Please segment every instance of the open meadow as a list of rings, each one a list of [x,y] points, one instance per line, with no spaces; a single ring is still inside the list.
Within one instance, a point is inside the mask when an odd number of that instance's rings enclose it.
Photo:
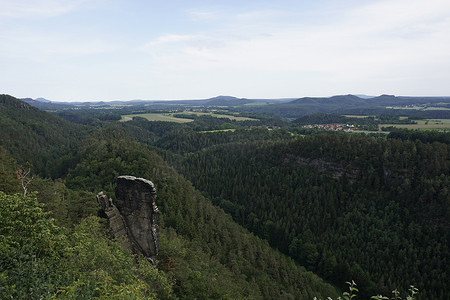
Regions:
[[[121,115],[122,119],[119,121],[123,122],[130,121],[135,117],[141,117],[146,119],[150,121],[163,121],[168,122],[185,123],[194,121],[191,119],[180,118],[174,117],[172,113],[145,113],[141,114],[137,114]]]
[[[384,127],[393,126],[393,127],[410,129],[429,130],[443,130],[450,131],[450,119],[428,119],[426,120],[417,120],[417,124],[383,124],[380,126]]]
[[[241,121],[256,120],[251,118],[230,115],[211,113],[213,112],[204,112],[182,111],[184,112],[168,113],[151,113],[133,114],[121,115],[122,119],[120,121],[124,122],[125,121],[129,121],[133,119],[133,117],[141,117],[146,119],[150,121],[161,121],[181,123],[193,122],[193,119],[183,118],[176,117],[177,114],[192,115],[200,116],[207,115],[217,118],[227,118],[231,120]]]

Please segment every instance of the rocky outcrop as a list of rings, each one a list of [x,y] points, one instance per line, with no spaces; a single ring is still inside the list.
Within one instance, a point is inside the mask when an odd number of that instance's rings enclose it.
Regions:
[[[103,193],[96,195],[104,215],[109,221],[112,233],[115,238],[120,238],[124,237],[128,242],[134,252],[141,253],[150,260],[154,261],[158,252],[159,242],[159,228],[157,222],[158,209],[155,203],[156,197],[156,191],[152,182],[143,178],[137,178],[133,176],[119,176],[117,179],[117,184],[115,192],[116,198],[115,206]]]
[[[159,228],[157,222],[158,209],[155,203],[156,197],[156,191],[152,182],[142,178],[137,178],[133,176],[119,176],[117,179],[117,184],[115,192],[117,201],[116,205],[122,216],[128,229],[128,235],[134,247],[145,256],[150,258],[155,257],[158,251],[159,243]]]
[[[111,231],[112,238],[118,239],[122,242],[124,247],[128,249],[133,250],[131,243],[128,237],[127,227],[123,218],[116,206],[112,203],[112,199],[107,197],[102,191],[97,196],[97,200],[101,208],[100,215],[108,220]]]

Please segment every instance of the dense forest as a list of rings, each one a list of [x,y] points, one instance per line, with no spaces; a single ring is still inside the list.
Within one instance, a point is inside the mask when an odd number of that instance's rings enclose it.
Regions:
[[[321,297],[338,295],[338,290],[281,253],[271,248],[268,244],[237,224],[221,209],[215,206],[163,160],[157,152],[129,137],[120,123],[104,124],[98,127],[84,128],[77,145],[46,164],[34,165],[32,156],[20,151],[14,158],[8,149],[13,145],[22,143],[22,134],[2,136],[0,168],[1,184],[0,262],[2,271],[0,275],[0,289],[2,297],[17,299],[42,298],[64,298],[87,299],[95,298],[182,299],[217,299],[230,298],[267,299],[311,299],[316,296]],[[119,243],[109,239],[104,222],[97,217],[96,193],[102,190],[113,197],[115,179],[120,173],[151,179],[156,185],[161,216],[160,250],[157,270],[140,258],[120,248]],[[32,124],[39,119],[54,118],[46,113],[35,111],[9,96],[1,96],[10,102],[0,109],[3,124],[13,122],[3,108],[13,103],[25,119],[24,130],[39,140],[44,134],[31,132]],[[25,190],[16,171],[24,169],[24,162],[34,171]],[[72,125],[59,119],[61,130]],[[53,178],[37,175],[52,172]],[[44,147],[39,151],[50,151]],[[48,147],[58,147],[56,143]]]
[[[347,288],[345,281],[357,281],[360,299],[380,294],[390,296],[395,288],[405,296],[411,284],[419,289],[418,299],[448,299],[450,224],[450,133],[396,130],[388,134],[365,134],[326,132],[301,128],[304,120],[320,118],[339,119],[338,115],[315,115],[291,122],[274,117],[261,116],[258,121],[239,122],[203,116],[183,124],[147,120],[137,117],[128,122],[118,122],[117,112],[69,113],[62,111],[50,115],[10,96],[0,95],[0,198],[1,212],[0,227],[0,294],[13,299],[46,298],[89,299],[93,298],[184,299],[292,299],[335,298]],[[161,212],[160,250],[157,268],[119,246],[119,242],[108,238],[105,222],[97,216],[98,206],[94,195],[102,190],[114,200],[115,178],[120,175],[131,175],[152,180],[157,188],[157,204]]]
[[[419,141],[402,141],[397,139],[375,138],[354,135],[325,133],[284,140],[225,144],[190,153],[177,163],[180,170],[199,189],[203,191],[238,222],[283,252],[290,255],[305,266],[338,285],[343,276],[353,278],[369,293],[380,291],[387,292],[397,286],[408,287],[408,282],[417,284],[424,294],[433,299],[443,298],[449,279],[446,275],[449,253],[448,237],[449,201],[449,145],[436,142],[427,145]]]

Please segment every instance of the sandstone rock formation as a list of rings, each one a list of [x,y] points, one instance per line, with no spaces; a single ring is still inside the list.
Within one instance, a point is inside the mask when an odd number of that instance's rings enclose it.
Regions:
[[[101,192],[97,197],[98,201],[106,217],[108,218],[112,233],[115,238],[120,238],[124,237],[128,242],[134,252],[141,253],[150,260],[154,262],[158,252],[159,242],[159,228],[157,222],[158,209],[155,203],[156,195],[155,187],[151,181],[141,178],[137,178],[133,176],[119,176],[117,179],[117,184],[115,192],[116,198],[116,205]]]
[[[102,217],[108,219],[109,225],[111,230],[111,234],[113,238],[123,241],[123,246],[128,249],[133,250],[131,243],[128,237],[127,228],[125,221],[116,206],[112,202],[111,198],[109,198],[101,191],[97,196],[97,200],[101,208],[100,212]]]

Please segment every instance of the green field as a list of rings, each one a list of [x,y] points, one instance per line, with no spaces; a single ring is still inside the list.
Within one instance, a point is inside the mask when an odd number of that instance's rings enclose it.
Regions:
[[[368,115],[343,115],[344,117],[355,118],[367,118],[370,116]]]
[[[246,121],[250,120],[257,121],[257,119],[254,119],[246,117],[234,116],[232,115],[218,114],[211,112],[205,112],[187,111],[183,111],[182,114],[199,115],[197,116],[205,115],[209,115],[213,117],[220,118],[227,118],[231,120],[242,121]]]
[[[380,126],[384,127],[393,126],[393,127],[410,129],[431,130],[450,130],[450,119],[428,119],[426,120],[419,120],[418,119],[417,124],[383,124]]]
[[[247,103],[243,105],[246,106],[261,106],[270,104],[274,104],[270,102],[250,102],[252,103]]]
[[[130,121],[135,117],[141,117],[146,119],[150,121],[161,121],[170,122],[183,123],[192,122],[193,120],[191,119],[177,118],[172,115],[174,114],[166,113],[145,113],[143,114],[137,114],[121,115],[122,119],[120,120],[121,122]]]
[[[151,113],[135,114],[121,115],[122,119],[119,121],[130,121],[134,117],[140,117],[145,118],[150,121],[163,121],[170,122],[185,123],[194,121],[192,119],[180,118],[175,117],[174,115],[179,114],[185,114],[201,116],[202,115],[209,115],[213,117],[220,118],[227,118],[231,120],[241,121],[245,121],[249,120],[258,121],[255,119],[244,117],[230,115],[218,114],[210,112],[202,112],[182,111],[184,112],[168,113]]]
[[[387,106],[386,108],[390,109],[394,109],[411,110],[420,110],[424,111],[429,110],[450,110],[450,108],[446,107],[428,106]]]
[[[223,132],[233,132],[237,130],[235,129],[221,129],[219,130],[202,131],[199,131],[199,133],[208,133]]]

